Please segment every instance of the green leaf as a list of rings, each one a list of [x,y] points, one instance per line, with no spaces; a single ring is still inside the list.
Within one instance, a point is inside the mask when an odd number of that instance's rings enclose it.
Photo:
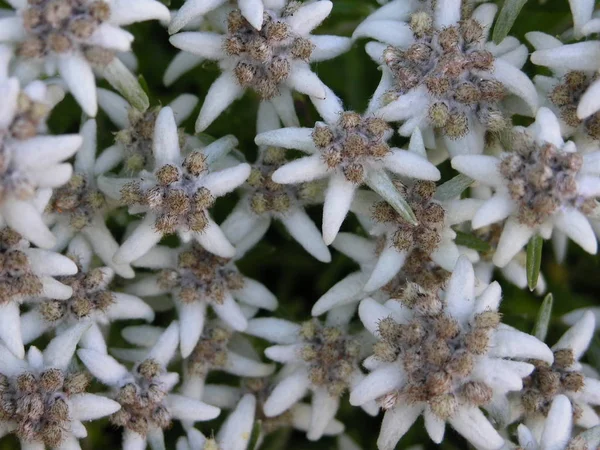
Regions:
[[[248,450],[254,450],[258,443],[259,438],[261,433],[262,425],[262,420],[258,420],[254,423],[250,438],[248,446]]]
[[[549,323],[551,319],[551,315],[553,306],[553,296],[550,292],[544,299],[539,309],[535,325],[532,334],[541,341],[544,342],[547,334]]]
[[[459,174],[438,187],[434,196],[435,199],[441,201],[448,201],[460,196],[474,181],[474,180],[462,174]]]
[[[587,358],[589,362],[596,370],[600,370],[600,338],[596,335],[592,340],[592,341],[586,353]]]
[[[472,234],[460,231],[456,231],[456,235],[455,242],[458,245],[464,246],[475,250],[479,252],[487,252],[491,250],[489,243],[479,238]]]
[[[494,28],[492,37],[494,42],[498,44],[507,36],[511,29],[521,10],[527,1],[528,0],[505,0],[502,8],[500,12]]]
[[[527,251],[526,268],[528,286],[531,292],[536,288],[540,272],[543,241],[542,237],[538,235],[531,238],[527,246]]]
[[[370,188],[381,196],[386,201],[406,220],[413,225],[417,225],[418,222],[410,206],[399,191],[397,189],[390,177],[383,170],[369,171],[365,181]]]
[[[146,111],[149,106],[149,98],[137,79],[121,61],[119,58],[115,57],[108,65],[104,67],[101,71],[108,83],[116,89],[135,108],[142,112]]]

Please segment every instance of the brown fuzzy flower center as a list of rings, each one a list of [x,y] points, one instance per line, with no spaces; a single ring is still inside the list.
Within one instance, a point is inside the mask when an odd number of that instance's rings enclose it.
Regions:
[[[187,366],[190,373],[201,376],[206,376],[209,371],[215,369],[223,368],[227,362],[228,356],[227,347],[232,334],[224,328],[216,326],[210,326],[204,328],[202,335],[191,354],[187,360]]]
[[[12,301],[20,301],[25,298],[32,297],[41,294],[43,288],[41,279],[32,271],[27,255],[19,249],[19,244],[21,240],[21,236],[17,233],[7,228],[0,229],[0,305]]]
[[[81,174],[74,174],[67,184],[54,190],[53,195],[48,206],[49,211],[55,213],[68,215],[70,225],[76,230],[81,230],[87,226],[97,214],[105,207],[106,203],[104,195],[97,189],[91,185],[87,177]]]

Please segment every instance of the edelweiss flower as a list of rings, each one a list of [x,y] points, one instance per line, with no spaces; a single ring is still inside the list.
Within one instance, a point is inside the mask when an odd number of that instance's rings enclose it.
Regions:
[[[274,182],[284,184],[300,183],[328,177],[329,181],[325,194],[323,210],[323,239],[327,245],[331,244],[350,208],[356,190],[361,184],[366,184],[380,194],[397,210],[416,224],[416,220],[405,203],[399,204],[398,195],[385,169],[400,175],[416,179],[429,180],[440,180],[440,171],[420,153],[412,149],[406,150],[390,147],[387,142],[393,133],[392,129],[382,120],[368,111],[364,116],[354,112],[344,111],[341,101],[331,90],[327,89],[326,100],[314,100],[315,105],[325,123],[317,122],[314,128],[284,128],[259,134],[254,141],[259,145],[274,146],[300,150],[310,155],[286,164],[275,171],[271,177]]]
[[[576,436],[572,437],[573,414],[571,404],[568,399],[562,395],[558,395],[553,401],[546,419],[543,425],[540,436],[536,436],[523,424],[519,425],[517,430],[518,434],[518,441],[520,448],[531,450],[584,450],[597,448],[600,443],[600,430],[596,429],[583,432]]]
[[[180,323],[180,340],[182,357],[188,357],[196,345],[202,333],[208,304],[219,317],[224,322],[236,331],[243,331],[247,325],[247,320],[235,299],[253,307],[264,308],[273,311],[277,306],[277,299],[264,285],[241,274],[231,259],[220,257],[209,252],[196,243],[176,249],[158,246],[148,252],[145,256],[134,262],[135,266],[157,269],[162,269],[158,274],[140,280],[129,287],[129,292],[142,296],[154,296],[170,293],[177,309]]]
[[[57,241],[43,222],[41,212],[51,192],[49,188],[59,187],[71,178],[72,168],[70,164],[61,162],[74,154],[82,144],[82,138],[77,135],[50,136],[41,134],[45,127],[45,120],[53,105],[43,82],[33,82],[21,92],[18,81],[14,78],[0,81],[0,94],[3,99],[0,110],[0,134],[1,138],[0,151],[0,226],[7,225],[38,246],[51,249]]]
[[[162,107],[154,107],[142,112],[130,105],[124,98],[113,92],[103,89],[98,89],[98,101],[100,106],[119,129],[115,136],[115,144],[105,150],[98,156],[94,168],[94,174],[100,175],[112,170],[122,163],[122,175],[127,176],[137,174],[142,170],[151,170],[154,166],[153,147],[156,119]],[[178,126],[190,116],[198,101],[196,96],[188,94],[182,94],[167,105],[171,108],[176,122]],[[183,154],[187,154],[191,150],[200,146],[179,129],[180,146]]]
[[[15,9],[15,15],[0,19],[0,26],[5,30],[0,37],[0,41],[13,44],[21,67],[15,70],[27,79],[36,79],[44,74],[50,76],[58,72],[83,110],[92,117],[97,114],[96,85],[93,68],[97,69],[117,88],[123,90],[138,88],[132,95],[145,97],[135,106],[146,107],[148,100],[135,78],[115,55],[119,52],[129,52],[134,38],[132,34],[120,28],[120,26],[153,19],[170,20],[170,14],[166,6],[155,0],[42,0],[38,1],[18,0],[8,0],[9,4]]]
[[[229,415],[223,424],[215,437],[208,438],[198,430],[194,428],[187,430],[187,437],[180,437],[177,442],[176,450],[246,450],[252,435],[256,405],[256,399],[250,394],[246,394],[238,403],[236,407]]]
[[[552,352],[536,338],[501,323],[498,308],[501,298],[501,287],[494,281],[479,296],[475,297],[475,279],[471,263],[464,256],[459,259],[443,295],[439,290],[427,291],[416,285],[408,286],[402,298],[388,301],[383,306],[371,299],[363,299],[358,310],[364,326],[380,341],[374,346],[374,355],[366,359],[363,365],[373,371],[351,391],[350,403],[357,406],[376,399],[386,411],[378,441],[379,450],[392,450],[420,415],[424,415],[426,430],[434,442],[439,443],[443,440],[446,421],[478,449],[500,449],[505,442],[482,412],[480,406],[492,411],[507,408],[505,396],[508,391],[519,391],[523,386],[522,379],[533,371],[534,366],[514,359],[534,358],[551,363],[553,359]]]
[[[322,324],[316,319],[304,323],[300,326],[281,319],[252,319],[246,333],[253,334],[279,344],[265,349],[265,355],[270,359],[285,364],[280,379],[264,403],[264,414],[268,417],[276,417],[288,410],[306,395],[308,391],[312,391],[312,410],[307,436],[311,440],[318,440],[324,433],[327,426],[337,413],[341,395],[365,378],[358,365],[360,346],[359,342],[350,336],[345,329],[346,322],[340,325]],[[362,407],[373,416],[377,411],[377,407],[372,403]]]
[[[563,232],[589,253],[597,253],[597,239],[586,216],[596,209],[595,197],[600,193],[600,172],[595,161],[600,159],[600,153],[596,152],[584,156],[577,152],[576,146],[570,141],[566,143],[562,139],[557,118],[549,109],[543,107],[538,111],[535,122],[528,129],[515,129],[510,140],[508,151],[498,156],[476,155],[464,155],[453,158],[452,165],[455,169],[478,181],[483,185],[492,187],[495,191],[494,195],[482,205],[473,218],[472,225],[475,230],[507,218],[492,261],[501,268],[509,263],[534,235],[538,234],[546,239],[550,238],[554,227]]]
[[[273,173],[287,162],[283,148],[268,146],[260,146],[258,156],[247,181],[242,187],[245,191],[241,200],[220,227],[235,247],[239,258],[262,238],[268,229],[273,219],[281,220],[289,234],[318,260],[324,262],[331,262],[331,256],[316,225],[304,210],[305,205],[317,202],[317,198],[321,196],[319,186],[315,183],[308,183],[298,186],[276,184],[271,177]],[[260,103],[257,122],[257,133],[261,133],[280,128],[280,121],[273,106],[268,103]]]
[[[135,260],[146,253],[160,241],[164,235],[177,233],[184,242],[194,239],[210,252],[222,257],[232,257],[236,251],[227,240],[218,226],[209,216],[207,209],[213,205],[215,198],[230,192],[245,181],[250,172],[250,165],[243,164],[208,174],[210,163],[232,149],[238,143],[233,136],[227,136],[214,142],[201,151],[192,152],[182,159],[176,122],[171,108],[165,107],[158,114],[154,131],[153,150],[155,172],[141,171],[138,178],[130,179],[119,179],[103,177],[98,178],[99,188],[107,195],[128,205],[131,213],[143,212],[146,216],[126,240],[114,256],[115,263],[125,264]]]
[[[77,343],[89,324],[78,324],[53,339],[42,353],[35,347],[30,347],[25,360],[17,359],[0,344],[0,390],[2,394],[2,402],[0,406],[0,436],[12,432],[20,439],[22,449],[76,449],[81,448],[77,440],[87,436],[87,432],[82,422],[98,419],[116,412],[120,409],[119,403],[101,396],[85,393],[91,381],[90,376],[83,372],[76,372],[69,369]]]
[[[29,243],[14,231],[7,228],[0,228],[0,338],[12,353],[21,358],[25,356],[20,323],[20,304],[38,302],[43,299],[65,300],[72,296],[72,288],[52,278],[58,276],[70,276],[77,273],[77,266],[73,261],[66,257],[54,252],[29,247]]]
[[[223,35],[207,32],[183,32],[171,37],[170,42],[178,48],[210,60],[217,60],[223,73],[213,84],[207,94],[196,124],[196,132],[205,130],[233,101],[242,96],[247,88],[254,90],[263,101],[271,101],[285,126],[297,126],[299,122],[295,112],[291,91],[294,90],[322,100],[326,95],[325,86],[311,70],[309,63],[330,59],[346,51],[351,43],[349,38],[322,35],[316,36],[308,34],[328,16],[332,8],[332,1],[322,0],[303,4],[293,0],[279,8],[265,10],[265,15],[261,15],[262,27],[258,30],[246,20],[238,8],[229,13],[227,34]]]
[[[600,404],[600,381],[584,374],[579,360],[587,349],[593,336],[595,324],[594,315],[588,311],[559,340],[552,348],[554,355],[554,362],[532,361],[536,368],[523,382],[523,391],[513,397],[513,417],[524,416],[525,423],[539,439],[542,432],[545,418],[549,413],[553,401],[560,395],[565,395],[571,402],[573,406],[573,418],[576,425],[584,428],[588,428],[600,425],[600,419],[593,407]]]
[[[148,352],[144,360],[139,362],[131,372],[110,356],[90,349],[80,349],[77,354],[91,373],[103,383],[112,388],[111,395],[123,408],[110,417],[111,424],[124,428],[123,441],[123,450],[145,449],[147,441],[154,448],[165,448],[163,430],[171,426],[173,420],[183,420],[191,422],[210,420],[218,416],[220,409],[182,395],[175,394],[171,392],[180,379],[176,372],[167,372],[166,367],[176,352],[179,332],[177,322],[173,322],[164,332],[152,349]]]
[[[478,154],[483,152],[485,131],[500,132],[511,124],[501,103],[510,93],[523,100],[527,105],[522,112],[526,114],[536,113],[538,99],[534,86],[526,75],[518,69],[526,62],[527,49],[512,37],[497,46],[486,41],[497,7],[491,4],[479,5],[468,18],[461,15],[461,1],[455,0],[427,2],[396,0],[381,8],[366,19],[355,31],[353,37],[370,37],[384,42],[367,45],[367,51],[376,62],[383,65],[383,78],[372,100],[373,108],[381,107],[377,114],[388,121],[404,121],[399,131],[401,135],[410,136],[416,127],[423,129],[428,147],[436,147],[433,131],[443,138],[443,143],[453,157],[458,154]]]
[[[88,242],[81,235],[72,240],[68,248],[67,254],[77,265],[78,272],[73,275],[55,277],[58,281],[71,288],[73,293],[69,299],[63,300],[39,300],[32,310],[21,316],[21,332],[25,343],[31,342],[49,330],[54,329],[59,333],[66,327],[82,321],[91,321],[91,326],[83,335],[80,346],[106,353],[106,344],[100,325],[107,325],[114,320],[137,319],[144,319],[151,322],[154,318],[154,313],[150,306],[135,296],[109,290],[109,286],[114,276],[114,271],[108,267],[90,268],[93,255],[93,251]]]
[[[53,250],[62,251],[76,235],[85,238],[102,261],[119,275],[128,278],[133,278],[134,272],[128,264],[117,264],[113,262],[113,256],[120,247],[106,226],[104,215],[108,208],[105,197],[97,188],[94,170],[96,163],[97,128],[95,120],[89,120],[81,128],[83,143],[75,158],[74,173],[65,185],[55,190],[46,208],[46,222],[52,225],[52,232],[58,238]]]

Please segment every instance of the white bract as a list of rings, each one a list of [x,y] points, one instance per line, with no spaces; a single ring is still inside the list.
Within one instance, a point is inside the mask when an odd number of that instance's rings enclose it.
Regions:
[[[213,205],[215,199],[232,191],[246,180],[250,172],[250,166],[244,163],[217,172],[209,172],[210,164],[232,149],[238,142],[232,135],[219,139],[203,149],[192,152],[185,157],[181,155],[178,132],[172,108],[166,107],[161,110],[156,119],[153,142],[154,172],[141,171],[138,178],[116,178],[101,176],[98,181],[100,190],[110,197],[128,205],[131,213],[145,213],[143,220],[127,238],[112,259],[118,264],[129,263],[144,255],[166,235],[177,233],[184,242],[194,239],[210,252],[222,257],[232,257],[236,252],[219,227],[211,218],[207,210]]]
[[[477,229],[501,221],[506,221],[492,261],[498,266],[503,267],[509,263],[536,233],[546,239],[550,238],[554,229],[558,229],[590,253],[597,253],[597,239],[586,215],[592,214],[596,207],[595,197],[600,193],[600,171],[596,161],[600,159],[600,153],[579,154],[573,141],[564,142],[561,136],[559,123],[555,115],[547,108],[543,107],[538,111],[535,122],[526,129],[518,128],[513,131],[505,151],[498,156],[478,155],[462,155],[453,158],[451,166],[485,186],[490,186],[495,192],[476,212],[472,221],[473,228]]]
[[[500,132],[510,125],[510,115],[501,103],[511,94],[523,102],[519,112],[530,115],[536,112],[538,101],[534,86],[526,75],[518,69],[526,62],[527,49],[514,38],[506,38],[499,46],[487,41],[497,7],[491,4],[479,5],[468,18],[462,15],[461,1],[451,0],[427,2],[396,0],[379,9],[366,19],[354,32],[354,38],[369,37],[381,41],[367,44],[367,53],[382,66],[382,80],[371,102],[373,109],[380,108],[378,114],[387,121],[404,122],[399,130],[401,135],[410,136],[416,127],[421,128],[428,148],[445,147],[453,157],[458,154],[479,154],[483,152],[485,132]],[[442,138],[437,144],[435,134]]]
[[[292,97],[293,90],[322,100],[327,96],[325,86],[310,68],[309,63],[330,59],[346,51],[352,42],[348,38],[322,35],[314,36],[309,33],[329,15],[333,5],[331,1],[322,0],[308,3],[290,2],[268,10],[260,18],[260,29],[255,28],[242,14],[239,9],[234,9],[228,16],[227,33],[222,35],[214,32],[185,32],[174,35],[170,40],[174,46],[204,58],[218,61],[222,74],[213,84],[207,93],[196,124],[196,132],[203,131],[230,105],[248,89],[255,91],[261,99],[272,103],[285,126],[297,126],[299,122],[295,110]]]
[[[102,74],[118,89],[137,99],[139,108],[147,107],[148,100],[135,78],[117,57],[117,53],[130,51],[134,36],[120,27],[137,22],[155,19],[170,20],[169,10],[158,0],[45,0],[39,1],[11,0],[7,2],[15,9],[14,14],[0,19],[0,26],[4,31],[0,37],[0,41],[14,46],[18,61],[15,71],[22,79],[31,80],[45,75],[52,76],[58,73],[82,108],[90,116],[95,116],[97,112],[96,83],[93,68]]]
[[[478,449],[500,449],[505,442],[479,408],[487,408],[491,413],[508,410],[506,393],[523,389],[523,379],[535,369],[533,365],[519,360],[534,358],[551,363],[554,357],[547,346],[535,338],[500,322],[499,305],[501,298],[501,287],[494,281],[479,296],[475,296],[475,279],[471,263],[464,256],[459,259],[443,293],[436,289],[426,290],[414,284],[405,289],[403,297],[380,304],[371,299],[363,300],[359,308],[359,315],[364,325],[379,341],[374,347],[374,354],[362,363],[372,372],[353,389],[350,398],[351,405],[359,405],[375,400],[386,410],[378,442],[379,450],[391,450],[422,413],[426,430],[435,443],[443,441],[445,426],[447,422]]]

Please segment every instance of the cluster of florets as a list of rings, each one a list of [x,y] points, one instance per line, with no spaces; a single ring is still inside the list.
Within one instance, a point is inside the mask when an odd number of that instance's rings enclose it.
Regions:
[[[69,215],[69,224],[76,230],[81,230],[90,224],[95,215],[100,212],[106,205],[106,201],[105,197],[99,190],[92,186],[90,180],[84,174],[75,174],[65,185],[55,190],[48,206],[48,212]]]
[[[105,65],[109,63],[114,56],[113,52],[102,47],[81,43],[91,37],[101,24],[110,18],[111,11],[109,3],[102,0],[89,1],[83,0],[34,0],[28,2],[28,6],[23,12],[23,22],[28,38],[18,46],[17,54],[25,58],[42,58],[50,53],[63,54],[79,48],[89,61],[96,64]]]
[[[154,428],[165,429],[171,426],[171,416],[164,402],[168,391],[158,377],[164,374],[164,370],[158,362],[152,359],[146,359],[139,364],[133,373],[134,377],[131,381],[125,384],[116,392],[114,399],[121,405],[121,409],[110,417],[110,422],[117,426],[123,427],[141,435],[145,437],[149,429]]]
[[[70,431],[70,416],[69,397],[86,392],[90,381],[90,376],[82,372],[66,373],[59,369],[51,368],[38,373],[30,372],[24,372],[11,378],[0,373],[0,420],[14,421],[17,425],[16,434],[21,441],[29,443],[40,442],[52,448],[58,448]]]
[[[417,11],[410,17],[410,27],[414,35],[415,43],[405,49],[390,47],[384,52],[384,60],[394,76],[394,86],[386,95],[388,102],[418,86],[424,86],[430,94],[429,121],[433,127],[452,139],[460,138],[468,132],[468,113],[474,113],[481,123],[490,131],[500,131],[509,125],[498,104],[506,95],[504,86],[499,81],[482,79],[476,72],[489,72],[493,71],[494,57],[485,47],[485,39],[483,27],[477,20],[472,18],[463,20],[457,25],[445,27],[439,30],[434,28],[432,15],[425,11]]]
[[[256,420],[261,422],[261,427],[265,434],[269,434],[279,429],[293,426],[293,413],[288,409],[281,414],[276,416],[267,416],[264,412],[264,404],[270,395],[274,387],[272,380],[265,378],[247,378],[242,383],[242,391],[250,393],[254,395],[257,401],[256,416]]]
[[[399,301],[414,311],[414,318],[405,324],[400,324],[392,318],[386,318],[380,321],[377,332],[381,339],[374,345],[374,356],[384,362],[400,361],[406,375],[406,385],[399,391],[388,394],[379,400],[384,409],[392,408],[398,401],[426,402],[433,413],[443,420],[447,420],[454,414],[459,403],[464,403],[479,407],[487,404],[492,400],[493,390],[482,381],[467,381],[473,369],[476,359],[487,353],[490,343],[490,335],[500,323],[500,314],[494,311],[486,311],[478,314],[471,325],[464,327],[453,317],[446,312],[444,302],[439,295],[439,291],[426,290],[411,282],[406,288]]]
[[[329,169],[340,169],[343,173],[347,180],[355,184],[362,184],[365,174],[364,162],[381,159],[390,154],[390,148],[386,141],[389,137],[392,128],[383,120],[375,117],[364,117],[357,113],[351,112],[344,112],[337,123],[334,125],[316,124],[312,136],[314,143],[321,152],[323,160]]]
[[[595,200],[582,197],[578,192],[576,178],[582,166],[584,156],[575,152],[566,152],[547,142],[540,144],[536,143],[526,132],[517,132],[513,134],[512,151],[503,157],[499,167],[500,172],[507,182],[509,193],[518,205],[518,218],[521,223],[531,226],[538,225],[542,223],[562,206],[569,205],[578,208],[587,213],[593,211],[595,207]]]
[[[337,327],[324,326],[317,320],[312,320],[302,324],[300,335],[302,339],[302,347],[300,351],[300,356],[309,366],[309,379],[313,385],[325,387],[331,395],[338,396],[348,389],[355,366],[359,355],[360,347],[358,342],[350,337],[341,329]]]
[[[224,327],[214,325],[212,326],[204,327],[202,335],[190,355],[186,360],[186,365],[187,369],[191,374],[205,377],[210,370],[224,367],[228,359],[228,353],[227,349],[232,333]]]
[[[12,301],[39,295],[42,291],[42,282],[39,276],[34,273],[31,268],[28,257],[23,251],[22,245],[23,241],[20,235],[8,228],[4,228],[0,230],[0,304]]]
[[[195,232],[202,232],[208,224],[206,210],[214,204],[214,198],[208,189],[197,186],[197,178],[208,170],[204,155],[200,152],[193,152],[186,157],[183,163],[182,169],[172,164],[167,164],[157,169],[154,173],[157,183],[149,187],[145,187],[143,182],[136,181],[128,184],[121,189],[121,199],[127,206],[140,205],[148,207],[156,216],[155,229],[164,234],[174,233],[181,228],[191,230]]]
[[[407,252],[418,249],[423,255],[430,255],[438,246],[441,241],[441,232],[444,226],[445,211],[442,205],[432,199],[436,191],[436,186],[434,182],[422,181],[416,181],[413,186],[407,188],[399,184],[403,192],[406,200],[415,214],[418,224],[414,225],[409,223],[386,202],[379,202],[374,205],[372,212],[373,219],[377,222],[394,226],[396,230],[391,238],[392,245],[399,251]]]
[[[168,290],[174,290],[176,298],[184,303],[189,303],[208,300],[218,304],[222,303],[228,291],[240,289],[244,286],[244,279],[230,259],[219,257],[205,250],[199,244],[193,244],[189,249],[179,253],[177,269],[165,269],[159,275],[158,284]]]
[[[245,19],[239,10],[234,10],[229,14],[227,22],[228,33],[224,46],[225,52],[230,56],[240,58],[233,72],[240,85],[245,88],[252,88],[262,99],[269,99],[279,94],[279,85],[289,77],[294,60],[309,62],[314,46],[311,41],[296,34],[292,28],[282,19],[293,14],[295,8],[288,6],[279,17],[273,13],[265,11],[261,29],[257,30]]]

